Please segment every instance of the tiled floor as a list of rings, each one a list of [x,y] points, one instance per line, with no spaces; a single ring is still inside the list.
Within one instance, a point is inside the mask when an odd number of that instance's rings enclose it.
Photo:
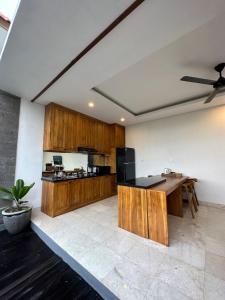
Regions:
[[[117,197],[112,197],[52,219],[35,208],[33,212],[32,221],[85,268],[97,278],[116,295],[121,299],[145,299],[172,299],[201,299],[220,300],[225,299],[225,209],[219,209],[200,205],[197,217],[193,220],[190,215],[189,210],[185,210],[184,218],[169,216],[170,240],[170,247],[163,246],[125,231],[117,227]]]

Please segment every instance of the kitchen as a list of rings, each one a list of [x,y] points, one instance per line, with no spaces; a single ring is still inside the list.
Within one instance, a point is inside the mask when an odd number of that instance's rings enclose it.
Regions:
[[[94,202],[112,196],[116,194],[116,148],[121,147],[125,147],[125,128],[117,124],[108,124],[61,106],[51,103],[45,108],[45,128],[44,143],[43,148],[44,152],[42,180],[43,184],[42,191],[42,211],[53,217]]]
[[[116,195],[118,189],[118,226],[133,233],[160,243],[169,246],[169,238],[167,217],[169,213],[183,218],[182,195],[182,186],[189,178],[180,174],[168,177],[172,173],[170,169],[165,169],[166,174],[155,176],[149,175],[148,177],[136,178],[135,155],[135,148],[125,148],[125,128],[117,124],[110,125],[64,107],[51,103],[45,109],[44,154],[42,178],[42,203],[41,210],[49,216],[54,217]],[[192,191],[187,190],[189,205],[193,205],[195,212],[199,211],[192,200]],[[154,187],[162,191],[161,195],[154,194]],[[58,150],[63,152],[52,152]],[[166,194],[164,191],[166,186]]]
[[[70,282],[76,287],[83,287],[78,277],[82,277],[104,299],[114,300],[149,299],[180,299],[205,300],[225,298],[225,281],[224,196],[225,192],[224,179],[225,150],[224,41],[221,31],[225,26],[224,10],[225,4],[223,0],[172,1],[71,1],[65,2],[21,0],[0,60],[1,118],[1,167],[0,186],[11,188],[15,183],[15,179],[22,179],[17,186],[33,187],[23,200],[28,201],[31,218],[31,230],[35,243],[30,238],[30,233],[21,233],[20,247],[17,243],[17,236],[9,237],[2,231],[1,253],[4,261],[6,244],[9,256],[15,263],[4,263],[4,292],[15,297],[77,299],[79,291],[72,296]],[[70,268],[80,276],[71,277],[68,283],[64,270]],[[50,259],[49,248],[59,258]],[[34,274],[27,281],[27,268]],[[12,258],[11,245],[16,246]],[[39,248],[41,238],[43,249]],[[92,293],[88,299],[95,299]]]

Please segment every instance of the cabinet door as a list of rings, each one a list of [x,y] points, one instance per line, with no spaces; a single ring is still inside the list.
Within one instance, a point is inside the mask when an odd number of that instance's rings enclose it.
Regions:
[[[95,148],[99,153],[103,153],[104,148],[103,144],[104,146],[103,137],[103,122],[97,121],[96,120],[95,131]]]
[[[85,178],[87,179],[83,179],[84,191],[84,202],[87,203],[87,204],[97,200],[100,198],[100,183],[99,178]]]
[[[87,142],[86,129],[87,131],[86,124],[86,118],[85,118],[81,115],[78,116],[77,133],[77,141],[78,147],[87,147]]]
[[[64,138],[63,142],[63,146],[65,150],[72,151],[77,149],[77,138],[76,131],[77,123],[77,119],[75,114],[70,112],[64,112],[64,131],[63,138]]]
[[[105,123],[103,125],[103,144],[104,142],[103,148],[103,152],[107,154],[111,153],[110,152],[111,144],[110,136],[111,132],[111,126]]]
[[[95,139],[95,146],[96,150],[100,153],[104,153],[108,154],[110,153],[111,145],[111,129],[110,125],[107,124],[99,121],[96,121],[95,130],[95,135],[94,133]]]
[[[101,176],[103,177],[99,177],[101,178],[100,185],[100,192],[101,198],[106,198],[112,195],[112,189],[111,176]]]
[[[115,145],[116,149],[118,146],[118,148],[122,147],[121,148],[125,147],[125,128],[121,126],[117,125],[115,125]]]
[[[111,175],[111,190],[112,194],[117,194],[117,190],[116,179],[116,175]]]
[[[54,108],[52,121],[51,128],[51,136],[52,146],[52,150],[64,150],[65,142],[65,123],[66,115],[65,111],[57,107],[55,108]]]
[[[70,199],[68,191],[69,191],[68,186],[69,188],[69,183],[67,182],[57,182],[59,183],[54,183],[54,215],[58,215],[70,209]]]
[[[76,179],[78,180],[70,181],[69,183],[69,187],[70,203],[72,208],[74,209],[79,207],[83,205],[84,203],[84,189],[83,180],[81,179]]]
[[[95,201],[100,199],[100,177],[95,177],[97,178],[91,178],[91,183],[92,197],[92,201]]]
[[[92,149],[95,145],[95,139],[94,135],[95,129],[95,121],[92,119],[80,114],[78,118],[77,131],[77,145],[83,147],[92,147]]]

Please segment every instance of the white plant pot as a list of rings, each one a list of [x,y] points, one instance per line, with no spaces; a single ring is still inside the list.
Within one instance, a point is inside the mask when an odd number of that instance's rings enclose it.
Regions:
[[[2,211],[3,219],[4,224],[7,231],[11,234],[16,234],[22,231],[28,226],[30,222],[31,216],[32,207],[30,207],[26,206],[23,211],[8,212],[9,208],[7,208]]]

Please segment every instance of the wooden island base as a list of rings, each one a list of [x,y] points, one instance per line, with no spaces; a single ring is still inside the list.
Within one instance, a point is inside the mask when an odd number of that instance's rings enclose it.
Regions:
[[[182,217],[183,215],[182,196],[181,185],[188,177],[183,177],[181,178],[167,178],[167,181],[152,188],[141,188],[119,185],[118,188],[118,226],[137,235],[150,239],[167,246],[169,245],[168,226],[168,213],[177,216]]]

